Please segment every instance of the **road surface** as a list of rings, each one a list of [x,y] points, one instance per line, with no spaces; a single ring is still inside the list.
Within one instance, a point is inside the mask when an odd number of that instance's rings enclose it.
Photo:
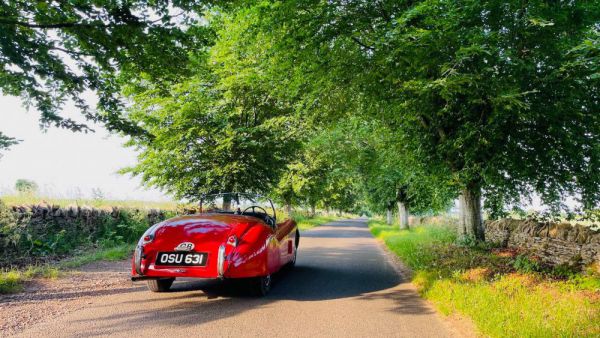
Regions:
[[[368,230],[364,218],[334,222],[302,233],[296,268],[277,277],[270,294],[264,298],[245,297],[233,288],[214,281],[177,281],[170,293],[149,293],[143,283],[136,283],[131,287],[113,294],[95,298],[83,308],[32,326],[19,333],[20,336],[35,337],[119,336],[126,337],[215,337],[219,336],[238,337],[307,337],[311,336],[380,337],[443,337],[455,335],[431,308],[421,300],[409,283],[404,282]]]

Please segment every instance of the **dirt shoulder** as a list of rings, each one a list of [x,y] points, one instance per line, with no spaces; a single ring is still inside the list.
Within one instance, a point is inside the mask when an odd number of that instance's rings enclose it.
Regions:
[[[18,333],[32,324],[44,322],[63,314],[83,308],[92,303],[93,298],[108,295],[129,292],[141,285],[134,285],[129,279],[129,260],[124,261],[104,262],[95,262],[72,271],[66,272],[64,276],[56,279],[36,279],[25,283],[23,292],[15,294],[0,295],[0,336],[10,336]]]

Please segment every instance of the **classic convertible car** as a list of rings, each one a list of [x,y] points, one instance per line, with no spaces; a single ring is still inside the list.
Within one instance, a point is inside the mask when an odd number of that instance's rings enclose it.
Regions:
[[[148,288],[154,292],[167,292],[176,278],[185,277],[212,279],[245,279],[257,295],[267,295],[271,286],[271,275],[286,266],[291,266],[295,264],[299,239],[299,233],[295,222],[291,219],[280,223],[276,223],[276,210],[271,200],[255,195],[232,193],[205,196],[200,203],[200,213],[172,218],[151,226],[143,235],[136,247],[132,263],[132,280],[147,280]]]

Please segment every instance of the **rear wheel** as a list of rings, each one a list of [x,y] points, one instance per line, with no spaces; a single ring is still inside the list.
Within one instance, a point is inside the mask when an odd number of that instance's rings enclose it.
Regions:
[[[175,279],[176,278],[163,278],[165,279],[148,280],[147,282],[147,286],[150,291],[155,292],[165,292],[169,291],[170,287],[171,287]]]
[[[300,238],[300,234],[298,229],[296,229],[295,243],[294,252],[292,260],[288,263],[288,267],[291,268],[292,268],[295,266],[297,257],[297,252]]]
[[[287,264],[287,268],[291,269],[295,266],[297,257],[297,248],[294,248],[294,253],[292,259]]]
[[[271,288],[272,279],[271,275],[266,275],[268,276],[256,277],[252,280],[252,286],[254,294],[261,297],[266,296],[269,292]]]

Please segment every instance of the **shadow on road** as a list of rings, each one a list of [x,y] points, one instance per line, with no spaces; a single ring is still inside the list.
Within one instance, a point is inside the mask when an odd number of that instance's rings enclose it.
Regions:
[[[280,272],[275,278],[272,292],[264,299],[275,300],[286,300],[309,301],[334,299],[358,296],[363,294],[387,289],[398,285],[402,280],[382,256],[375,243],[371,241],[348,242],[344,239],[353,239],[372,238],[363,220],[347,220],[331,223],[326,227],[318,228],[301,234],[300,249],[296,268]],[[173,292],[203,290],[209,298],[224,297],[243,297],[247,292],[237,282],[223,283],[216,281],[197,281],[193,280],[174,284]],[[313,243],[307,248],[303,248],[302,238],[311,238],[311,242],[322,244],[317,246]],[[335,241],[334,245],[326,245]]]
[[[130,300],[118,305],[129,307],[125,315],[119,313],[96,319],[96,323],[102,323],[98,328],[102,333],[104,321],[108,321],[104,329],[126,329],[128,323],[135,322],[141,325],[162,326],[176,325],[180,326],[196,325],[237,315],[244,312],[268,306],[279,301],[319,301],[355,297],[366,302],[387,299],[393,300],[394,307],[388,310],[393,312],[416,315],[431,313],[414,291],[395,288],[402,282],[401,278],[387,261],[370,234],[364,220],[349,220],[331,223],[323,227],[318,227],[301,235],[300,250],[296,267],[275,276],[273,288],[268,296],[263,298],[255,298],[247,296],[247,291],[238,283],[230,282],[187,280],[175,282],[170,293],[157,294],[143,293],[144,298]]]

